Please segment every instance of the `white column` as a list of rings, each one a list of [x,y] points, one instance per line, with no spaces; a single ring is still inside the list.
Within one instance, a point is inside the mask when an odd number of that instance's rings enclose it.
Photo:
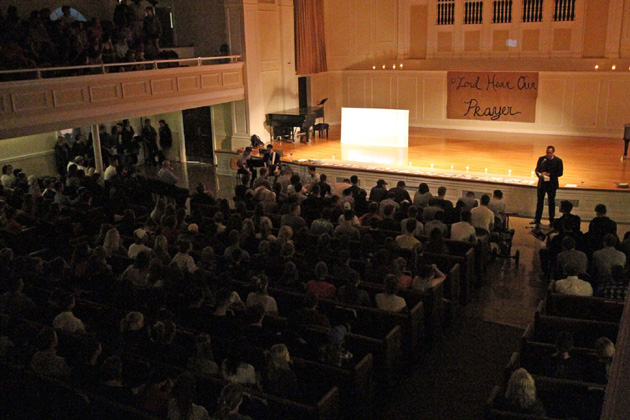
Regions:
[[[101,151],[101,144],[99,128],[99,124],[92,124],[91,127],[92,140],[92,144],[94,152],[95,160],[95,166],[96,172],[101,173],[101,181],[104,173],[102,154]]]
[[[264,122],[265,122],[262,85],[260,64],[259,35],[258,0],[242,0],[243,6],[243,37],[245,49],[243,56],[245,57],[245,74],[246,110],[248,121],[248,132],[251,134],[257,134],[263,137],[265,130]]]
[[[624,0],[610,0],[608,17],[607,34],[605,50],[605,54],[606,58],[620,58],[621,39],[622,27],[624,12]]]
[[[186,151],[185,139],[184,122],[183,115],[181,116],[183,117],[178,120],[179,130],[179,145],[180,161],[182,164],[186,164],[187,160]]]

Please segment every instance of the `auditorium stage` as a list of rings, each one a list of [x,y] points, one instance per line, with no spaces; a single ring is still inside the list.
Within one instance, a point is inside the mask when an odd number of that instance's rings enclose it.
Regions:
[[[454,201],[473,190],[478,198],[483,194],[491,194],[494,189],[502,189],[508,210],[525,217],[533,217],[535,211],[537,178],[532,175],[538,158],[544,154],[547,145],[555,145],[557,156],[563,159],[564,169],[556,199],[556,206],[562,200],[572,200],[575,213],[587,221],[594,217],[594,206],[602,202],[608,206],[608,214],[619,223],[630,223],[630,189],[617,187],[618,182],[630,182],[630,160],[621,161],[623,139],[589,137],[518,134],[490,132],[411,128],[408,149],[353,146],[349,148],[340,144],[340,126],[331,126],[329,138],[315,138],[308,143],[273,141],[274,148],[284,151],[283,161],[292,166],[295,172],[306,174],[309,163],[318,166],[318,173],[325,173],[330,183],[338,182],[355,174],[359,176],[361,187],[368,190],[380,179],[385,179],[391,188],[399,180],[404,180],[411,194],[421,182],[426,182],[434,194],[439,186],[447,186],[447,198]],[[234,174],[229,164],[235,152],[217,150],[217,166],[219,174]]]
[[[273,141],[274,148],[285,151],[283,160],[303,160],[320,160],[325,166],[340,167],[349,165],[357,169],[397,173],[401,170],[405,173],[441,178],[473,179],[479,181],[524,185],[535,185],[537,180],[532,174],[538,157],[545,154],[546,145],[555,145],[557,157],[562,158],[564,165],[564,175],[560,180],[560,188],[574,188],[618,191],[617,182],[630,182],[630,160],[622,161],[623,139],[589,137],[499,133],[489,132],[410,128],[408,149],[352,146],[342,146],[340,140],[340,126],[331,126],[328,139],[316,137],[308,143]]]

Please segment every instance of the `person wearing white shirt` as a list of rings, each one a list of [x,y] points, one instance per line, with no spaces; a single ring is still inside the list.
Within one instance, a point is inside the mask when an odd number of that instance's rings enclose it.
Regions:
[[[494,212],[495,217],[499,219],[503,225],[505,222],[506,205],[503,199],[503,194],[501,190],[494,190],[493,195],[487,207]]]
[[[5,165],[2,169],[2,176],[0,179],[1,183],[4,188],[12,188],[12,185],[15,179],[15,177],[13,174],[13,167],[10,165]]]
[[[107,181],[111,180],[111,179],[118,174],[117,168],[119,164],[118,158],[112,158],[110,161],[110,165],[105,169],[104,174],[104,180]]]
[[[75,299],[70,293],[62,295],[59,304],[65,309],[54,318],[52,325],[55,329],[71,333],[80,332],[85,331],[85,327],[82,321],[73,315],[72,311],[75,305]]]
[[[555,283],[555,292],[568,295],[585,296],[593,296],[593,289],[591,284],[578,278],[578,269],[573,265],[566,266],[567,277],[566,279],[560,280]]]
[[[194,273],[198,268],[192,257],[188,254],[192,248],[191,242],[187,240],[181,240],[179,247],[179,252],[173,257],[172,262],[176,263],[183,272]]]
[[[463,209],[460,214],[460,222],[454,223],[451,226],[451,232],[450,237],[452,240],[470,242],[475,242],[477,238],[475,228],[471,224],[471,211]]]
[[[128,257],[132,258],[136,258],[140,252],[149,252],[149,253],[153,250],[145,244],[147,237],[147,233],[143,228],[139,228],[134,231],[134,238],[135,242],[129,246],[128,253]]]
[[[391,312],[401,312],[407,309],[406,301],[401,297],[397,295],[399,287],[399,280],[395,275],[390,274],[385,277],[384,283],[385,289],[384,293],[380,293],[376,294],[375,299],[377,308],[383,310]]]
[[[396,243],[399,248],[412,250],[421,242],[413,236],[416,229],[416,219],[408,218],[405,227],[405,233],[396,237]]]
[[[162,163],[162,168],[158,172],[158,178],[164,182],[172,185],[176,185],[180,179],[174,174],[174,170],[171,166],[169,160],[164,160]]]
[[[474,228],[481,228],[485,230],[489,233],[493,231],[494,227],[494,213],[487,207],[490,201],[490,197],[485,193],[480,200],[481,205],[472,209],[471,212],[471,223]]]

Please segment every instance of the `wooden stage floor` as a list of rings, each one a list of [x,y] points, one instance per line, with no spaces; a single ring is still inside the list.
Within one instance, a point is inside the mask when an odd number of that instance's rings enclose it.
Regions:
[[[356,162],[360,166],[370,167],[372,162],[381,162],[384,166],[408,167],[410,162],[414,169],[421,168],[429,169],[433,163],[435,170],[446,172],[465,172],[467,165],[471,174],[494,177],[506,177],[531,178],[538,157],[544,155],[547,145],[555,145],[557,157],[562,158],[564,165],[564,175],[560,180],[561,188],[571,184],[580,188],[606,190],[619,190],[616,184],[620,182],[630,182],[630,160],[620,160],[623,150],[623,140],[611,138],[503,133],[474,131],[410,128],[408,149],[352,146],[342,146],[340,140],[340,126],[330,126],[329,139],[316,137],[309,143],[274,141],[274,148],[284,151],[284,159],[294,159],[341,160],[347,162]]]

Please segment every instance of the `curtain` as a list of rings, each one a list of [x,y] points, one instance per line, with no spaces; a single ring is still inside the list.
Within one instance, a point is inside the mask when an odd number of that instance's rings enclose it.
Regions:
[[[294,0],[295,20],[296,65],[297,74],[302,75],[314,74],[327,71],[326,50],[325,46],[324,23],[324,9],[323,0]]]

